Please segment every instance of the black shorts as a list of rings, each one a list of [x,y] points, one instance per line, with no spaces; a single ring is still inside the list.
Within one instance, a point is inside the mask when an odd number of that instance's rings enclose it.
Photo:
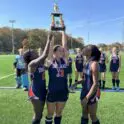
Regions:
[[[21,72],[22,70],[17,68],[16,71],[16,76],[19,77],[21,76]]]
[[[16,72],[16,76],[18,77],[22,76],[21,75],[26,73],[26,70],[24,69],[18,69],[17,67]]]
[[[48,92],[47,97],[47,102],[66,102],[68,99],[68,94],[69,96],[68,91],[60,91],[62,92],[58,91],[56,92]]]
[[[29,98],[30,100],[33,99],[37,99],[41,101],[45,102],[46,98],[47,91],[44,87],[44,89],[41,88],[40,90],[38,89],[34,89],[34,92],[32,86],[30,86],[28,93]]]
[[[100,64],[99,62],[99,72],[102,72],[100,73],[105,72],[106,72],[106,65],[104,64]]]
[[[118,72],[119,66],[120,65],[117,65],[113,66],[115,65],[110,65],[110,71],[113,72]]]

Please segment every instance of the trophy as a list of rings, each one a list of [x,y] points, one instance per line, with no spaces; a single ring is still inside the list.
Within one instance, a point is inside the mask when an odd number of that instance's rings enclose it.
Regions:
[[[52,19],[51,28],[52,31],[65,31],[65,27],[64,22],[62,17],[62,13],[59,12],[59,8],[56,2],[55,1],[54,8],[54,12],[52,13],[51,14]]]

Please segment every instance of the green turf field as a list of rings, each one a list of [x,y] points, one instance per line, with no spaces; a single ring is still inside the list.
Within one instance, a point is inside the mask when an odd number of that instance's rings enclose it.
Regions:
[[[0,124],[31,124],[31,120],[32,116],[33,113],[31,104],[30,103],[27,99],[27,92],[24,92],[21,88],[20,90],[16,90],[0,89]],[[102,92],[101,100],[99,102],[98,117],[100,118],[101,122],[101,124],[124,124],[124,99],[124,93],[120,93],[116,92],[114,93]],[[79,98],[80,96],[80,92],[78,92],[74,94],[70,94],[68,102],[64,111],[63,116],[62,124],[80,124],[81,110],[80,102]],[[14,73],[14,71],[12,65],[12,64],[14,60],[14,56],[10,56],[8,55],[6,56],[0,55],[0,86],[15,86],[15,83],[14,76],[11,76],[7,78],[1,79],[3,77]],[[123,61],[124,63],[124,57],[122,53],[122,67],[120,75],[121,83],[121,87],[123,87],[124,89],[124,69],[123,71],[124,67]],[[111,87],[111,76],[109,72],[107,72],[107,87]],[[46,108],[45,106],[44,115],[45,116],[46,114]],[[44,124],[44,119],[43,117],[43,123],[41,124]]]

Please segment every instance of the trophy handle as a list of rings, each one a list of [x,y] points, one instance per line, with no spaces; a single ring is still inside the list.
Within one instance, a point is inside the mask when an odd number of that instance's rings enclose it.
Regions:
[[[64,26],[64,21],[62,17],[62,14],[60,17],[60,23],[63,28]]]
[[[52,16],[52,21],[51,26],[55,26],[55,20],[53,14]]]

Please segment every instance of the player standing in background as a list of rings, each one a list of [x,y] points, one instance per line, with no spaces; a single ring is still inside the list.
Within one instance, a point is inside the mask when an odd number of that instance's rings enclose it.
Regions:
[[[99,81],[100,89],[103,88],[101,89],[105,89],[106,77],[106,62],[108,62],[107,56],[106,55],[104,51],[103,52],[103,48],[98,49],[100,50],[101,54],[99,64],[100,80],[99,78]]]
[[[84,58],[81,52],[81,50],[79,47],[77,50],[77,54],[75,58],[75,84],[77,84],[79,76],[80,74],[80,78],[82,78],[83,66],[84,62]]]
[[[19,49],[18,52],[19,50],[19,55],[16,56],[15,61],[13,64],[15,69],[16,69],[16,84],[17,82],[16,88],[20,88],[23,83],[22,82],[22,77],[21,79],[22,74],[25,69],[25,63],[23,57],[23,49]]]
[[[68,60],[68,71],[69,83],[69,89],[72,85],[72,65],[73,61],[71,57],[69,55]]]
[[[112,75],[112,83],[113,85],[112,89],[115,90],[119,91],[120,89],[119,85],[120,83],[119,74],[121,67],[121,57],[118,52],[116,47],[113,47],[112,50],[112,54],[110,58],[110,71]],[[115,85],[116,83],[116,87]]]

